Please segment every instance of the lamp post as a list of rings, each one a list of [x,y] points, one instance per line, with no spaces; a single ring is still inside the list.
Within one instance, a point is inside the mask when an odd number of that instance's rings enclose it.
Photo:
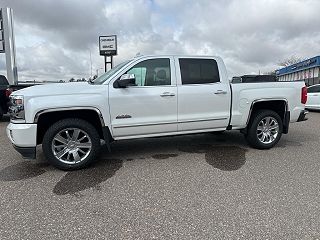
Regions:
[[[99,74],[99,70],[103,70],[105,68],[99,67],[101,68],[97,68],[96,71],[96,75],[98,78]]]

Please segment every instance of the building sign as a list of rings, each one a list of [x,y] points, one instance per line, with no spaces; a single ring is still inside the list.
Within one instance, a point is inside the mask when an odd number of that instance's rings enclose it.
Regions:
[[[111,35],[113,36],[99,36],[99,47],[100,55],[107,56],[112,56],[117,55],[117,36],[115,35]]]
[[[309,67],[309,66],[314,64],[318,61],[317,60],[316,58],[312,59],[309,59],[299,63],[292,65],[291,69],[294,70],[296,70],[302,68]]]

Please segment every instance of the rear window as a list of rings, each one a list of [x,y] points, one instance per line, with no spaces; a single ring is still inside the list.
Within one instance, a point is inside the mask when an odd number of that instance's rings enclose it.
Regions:
[[[219,73],[217,63],[215,60],[211,59],[196,59],[184,58],[180,58],[179,60],[182,82],[182,84],[208,84],[213,83],[220,82]]]
[[[313,87],[309,87],[307,91],[309,93],[313,93],[320,92],[320,86],[311,86]]]

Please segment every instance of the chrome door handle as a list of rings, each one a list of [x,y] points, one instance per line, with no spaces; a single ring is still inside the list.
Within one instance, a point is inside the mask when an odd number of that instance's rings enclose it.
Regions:
[[[167,92],[162,93],[160,96],[162,97],[166,97],[175,96],[175,94],[173,93]]]
[[[218,90],[213,94],[227,94],[227,91],[222,90]]]

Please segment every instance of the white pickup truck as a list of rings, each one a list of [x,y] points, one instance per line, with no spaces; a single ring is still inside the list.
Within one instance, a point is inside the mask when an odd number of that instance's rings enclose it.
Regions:
[[[36,158],[36,145],[42,144],[43,151],[48,161],[55,166],[64,170],[78,169],[87,166],[93,162],[99,151],[103,139],[109,150],[111,141],[117,140],[164,136],[230,130],[241,130],[250,145],[259,149],[268,149],[274,146],[279,140],[282,134],[288,133],[289,123],[306,120],[305,104],[307,99],[307,92],[304,82],[274,82],[230,83],[225,66],[221,58],[205,56],[141,56],[120,64],[90,83],[79,83],[51,84],[31,87],[14,92],[11,96],[11,121],[7,128],[7,134],[16,149],[26,158]]]

